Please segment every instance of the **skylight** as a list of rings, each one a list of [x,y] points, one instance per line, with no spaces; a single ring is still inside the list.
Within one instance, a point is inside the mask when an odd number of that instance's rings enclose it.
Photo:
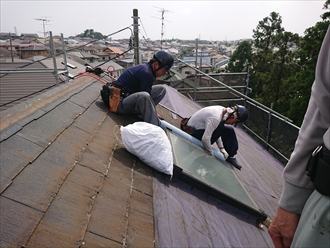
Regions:
[[[269,217],[263,213],[252,198],[239,179],[232,168],[225,161],[221,162],[213,156],[207,155],[201,148],[176,134],[169,129],[165,129],[171,143],[173,151],[173,157],[175,170],[173,176],[203,191],[208,194],[226,202],[256,217],[261,223]]]

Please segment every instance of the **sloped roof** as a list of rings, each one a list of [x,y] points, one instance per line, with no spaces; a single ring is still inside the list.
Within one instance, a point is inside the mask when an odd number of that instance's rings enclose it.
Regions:
[[[55,86],[56,82],[55,78],[52,72],[45,72],[47,71],[39,73],[35,72],[19,73],[12,73],[8,74],[0,73],[0,111],[4,110],[25,101],[30,98],[34,97],[39,94]],[[7,70],[19,68],[32,69],[45,69],[45,66],[39,62],[34,63],[28,62],[18,62],[10,63],[1,62],[0,66],[2,70]]]
[[[119,54],[123,53],[122,52],[120,48],[112,46],[106,46],[108,47],[104,49],[106,50],[109,49],[112,53]]]
[[[127,151],[121,141],[118,131],[120,125],[126,125],[138,120],[131,116],[122,116],[109,112],[100,98],[101,83],[88,77],[84,77],[59,86],[37,97],[1,112],[0,137],[1,161],[0,186],[0,220],[0,247],[37,246],[47,247],[52,246],[71,247],[75,246],[100,247],[120,246],[137,247],[273,247],[272,243],[266,229],[257,228],[253,217],[238,209],[204,193],[180,181],[153,170]],[[258,204],[268,215],[273,216],[275,212],[282,185],[281,173],[284,167],[241,129],[236,128],[240,149],[237,157],[243,166],[242,171],[234,171]],[[156,109],[168,123],[178,127],[182,115],[189,115],[201,107],[181,95],[177,91],[167,86],[167,97]]]
[[[109,70],[113,70],[114,67],[114,71],[119,71],[124,69],[124,68],[115,62],[111,60],[104,63],[104,61],[100,61],[91,63],[88,64],[91,65],[93,67],[99,67],[100,64],[102,66],[100,67],[104,70],[108,69],[109,67]]]
[[[67,68],[70,74],[75,77],[81,73],[85,72],[85,66],[67,57],[67,63],[75,67],[73,68],[72,69],[69,65]],[[65,69],[64,60],[63,56],[56,56],[56,64],[58,71],[62,71]],[[54,69],[54,65],[53,58],[49,58],[47,59],[42,61],[42,62],[47,68]]]
[[[0,48],[0,57],[11,57],[11,51],[8,50],[8,49],[1,47]],[[16,57],[17,57],[17,55],[13,55]]]
[[[73,55],[80,58],[94,58],[98,59],[99,57],[99,56],[89,53],[85,52],[75,51],[71,51],[67,53],[68,57],[69,55]]]

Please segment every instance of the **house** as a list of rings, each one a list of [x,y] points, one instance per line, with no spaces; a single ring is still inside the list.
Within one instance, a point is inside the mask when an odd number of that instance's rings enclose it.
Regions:
[[[125,58],[117,60],[116,63],[117,63],[121,66],[126,69],[134,65],[134,59],[130,57],[125,57]]]
[[[108,46],[107,48],[103,49],[103,52],[109,54],[109,55],[111,59],[114,58],[119,58],[119,56],[123,53],[120,48],[116,47]]]
[[[186,75],[186,76],[193,75],[195,74],[195,70],[192,68],[186,65],[183,65],[179,67],[178,70],[181,74]],[[198,66],[197,67],[198,69]]]
[[[225,59],[219,62],[215,63],[214,67],[216,71],[216,72],[221,73],[226,71],[226,66],[229,62],[229,59]]]
[[[99,57],[99,61],[106,61],[111,59],[111,55],[107,53],[103,52],[98,52],[93,54]]]
[[[211,65],[211,57],[205,53],[202,56],[198,55],[196,56],[198,57],[194,56],[185,56],[181,59],[185,62],[188,63],[195,63],[196,60],[198,65],[205,64]]]
[[[38,39],[39,37],[39,35],[34,33],[21,33],[21,39],[28,43],[30,43],[30,42]]]
[[[74,55],[76,57],[77,57],[83,60],[87,63],[93,63],[95,61],[99,61],[100,57],[91,53],[79,51],[70,50],[67,54],[69,55],[67,56]]]
[[[24,59],[35,56],[42,56],[47,57],[51,56],[51,52],[49,47],[42,45],[30,45],[26,47],[21,47],[19,52],[21,53],[21,58]]]
[[[9,38],[15,39],[19,37],[17,34],[8,32],[7,33],[3,32],[1,32],[0,35],[0,40],[6,40],[11,39]]]
[[[11,51],[11,50],[15,52],[19,50],[21,46],[21,43],[20,43],[16,41],[11,41],[13,42],[7,41],[3,42],[0,42],[0,47],[3,48],[7,49],[7,50]]]
[[[96,62],[88,64],[94,68],[98,67],[102,69],[105,73],[106,75],[107,73],[110,77],[117,78],[123,73],[124,69],[124,68],[117,63],[111,60],[104,63]]]

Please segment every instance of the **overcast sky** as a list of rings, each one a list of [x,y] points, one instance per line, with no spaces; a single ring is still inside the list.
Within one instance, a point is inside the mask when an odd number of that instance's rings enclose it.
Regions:
[[[92,29],[105,35],[109,35],[132,25],[133,9],[138,9],[140,38],[160,39],[162,28],[162,11],[164,14],[163,39],[177,38],[182,39],[197,39],[216,41],[221,40],[234,40],[248,38],[252,38],[253,31],[257,26],[259,21],[268,16],[275,10],[282,18],[282,27],[287,31],[304,35],[305,29],[314,26],[316,22],[321,21],[320,15],[324,13],[323,5],[325,1],[310,0],[300,1],[288,0],[278,1],[233,1],[124,1],[80,1],[76,0],[72,1],[59,0],[55,1],[32,1],[0,0],[1,8],[1,32],[8,32],[15,33],[15,28],[18,35],[22,33],[36,33],[43,38],[43,22],[47,31],[52,31],[53,35],[58,35],[62,34],[66,37],[82,33],[87,29]],[[131,31],[128,29],[110,37],[114,39],[130,37]],[[45,22],[35,19],[48,19]]]

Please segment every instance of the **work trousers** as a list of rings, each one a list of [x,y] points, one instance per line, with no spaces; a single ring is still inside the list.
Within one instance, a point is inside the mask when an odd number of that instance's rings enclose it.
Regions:
[[[238,147],[238,143],[237,139],[236,134],[233,127],[228,125],[224,125],[224,124],[222,121],[213,133],[211,139],[211,144],[213,144],[218,139],[221,137],[222,142],[225,149],[229,155],[230,157],[234,157],[237,153]],[[202,137],[205,131],[205,129],[198,129],[200,130],[195,130],[190,134],[194,137],[202,141]]]
[[[300,218],[299,223],[294,236],[293,241],[291,245],[292,248],[301,247],[330,247],[330,196],[325,196],[314,190],[314,191],[309,198],[306,203]]]
[[[145,92],[139,92],[131,94],[124,98],[122,98],[119,104],[117,112],[119,114],[142,114],[144,121],[155,125],[160,126],[160,121],[158,117],[156,109],[156,105],[163,99],[166,93],[165,87],[161,85],[154,85],[151,90],[151,93]]]

